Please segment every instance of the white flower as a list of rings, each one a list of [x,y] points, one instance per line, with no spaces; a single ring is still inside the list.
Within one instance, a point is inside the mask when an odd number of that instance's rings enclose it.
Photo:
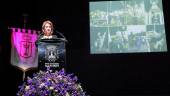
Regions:
[[[58,92],[58,90],[53,90],[56,92]]]
[[[79,86],[77,87],[82,88],[80,84],[77,85]]]
[[[51,85],[49,89],[52,90],[55,88],[52,86]]]
[[[70,96],[68,92],[67,91],[66,96]]]
[[[56,79],[54,79],[55,83],[58,83],[58,80]]]
[[[79,84],[78,83],[78,89],[79,87],[82,91],[82,86]]]
[[[39,88],[43,88],[41,87],[45,86],[45,83],[41,83],[39,87]]]
[[[25,90],[29,90],[30,88],[30,86],[26,86],[25,89]]]
[[[71,85],[73,83],[68,82],[68,85]]]
[[[60,75],[59,75],[56,77],[60,79],[58,80],[62,80],[62,76]]]

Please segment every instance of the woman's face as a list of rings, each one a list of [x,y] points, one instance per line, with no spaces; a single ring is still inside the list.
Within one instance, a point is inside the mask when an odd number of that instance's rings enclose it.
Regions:
[[[44,33],[47,37],[48,36],[52,35],[52,29],[50,24],[48,23],[46,23],[44,27]]]

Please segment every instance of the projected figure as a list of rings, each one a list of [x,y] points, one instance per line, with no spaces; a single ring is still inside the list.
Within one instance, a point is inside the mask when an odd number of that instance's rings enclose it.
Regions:
[[[160,51],[165,50],[165,47],[163,46],[166,46],[165,39],[163,38],[162,37],[159,41],[158,40],[154,46],[155,50],[159,50]]]
[[[152,24],[160,24],[160,15],[159,15],[155,13],[153,13],[152,22]]]
[[[95,42],[95,47],[99,50],[101,50],[103,46],[105,37],[106,36],[106,32],[103,34],[100,33],[102,32],[98,32],[97,34],[97,38]]]
[[[153,24],[163,24],[163,19],[162,16],[163,18],[163,13],[161,9],[158,5],[158,1],[153,0],[155,1],[150,1],[151,5],[150,12],[150,23]]]
[[[116,34],[117,39],[116,40],[116,47],[118,50],[116,51],[121,52],[123,51],[123,39],[122,32],[121,31],[117,31]]]
[[[136,36],[136,47],[139,52],[142,52],[140,51],[145,52],[150,52],[150,47],[149,42],[146,36]]]

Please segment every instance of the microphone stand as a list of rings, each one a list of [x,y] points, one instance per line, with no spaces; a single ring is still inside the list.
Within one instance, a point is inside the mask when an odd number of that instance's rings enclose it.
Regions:
[[[60,39],[66,42],[68,42],[65,36],[60,32],[56,31],[56,34],[57,32],[60,36],[64,37]]]

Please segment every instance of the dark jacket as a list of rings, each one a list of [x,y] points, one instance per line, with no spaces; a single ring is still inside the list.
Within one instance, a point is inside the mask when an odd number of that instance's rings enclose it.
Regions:
[[[40,35],[36,41],[35,44],[37,47],[39,42],[40,44],[41,40],[44,40],[41,38],[45,35]],[[49,39],[57,39],[57,35],[52,35],[52,38]]]

